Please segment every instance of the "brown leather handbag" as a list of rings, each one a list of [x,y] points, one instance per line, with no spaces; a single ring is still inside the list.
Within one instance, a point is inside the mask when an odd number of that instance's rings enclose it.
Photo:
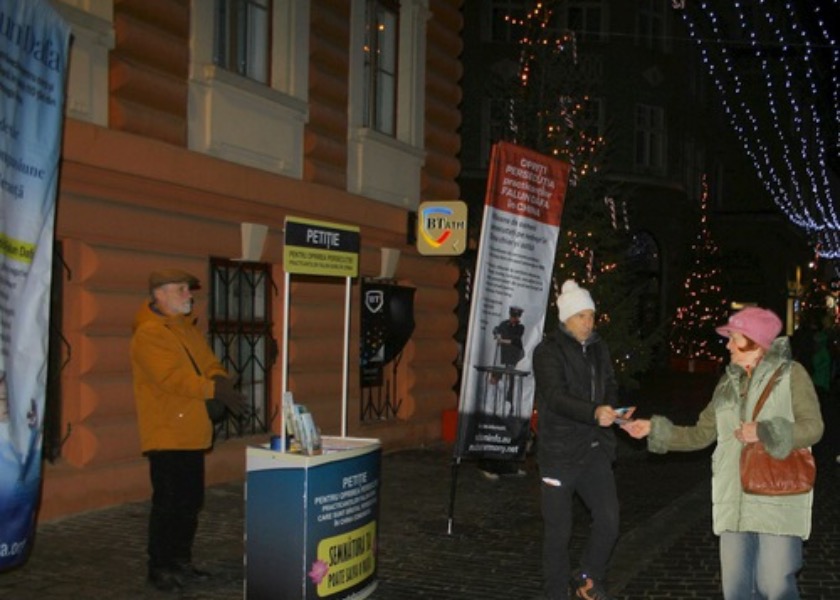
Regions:
[[[762,441],[745,444],[740,459],[740,471],[741,481],[744,492],[749,494],[773,496],[803,494],[813,489],[816,473],[815,461],[810,450],[806,448],[793,449],[785,459],[777,459],[768,454]],[[755,421],[782,369],[781,365],[773,374],[762,392],[753,412],[752,420]]]

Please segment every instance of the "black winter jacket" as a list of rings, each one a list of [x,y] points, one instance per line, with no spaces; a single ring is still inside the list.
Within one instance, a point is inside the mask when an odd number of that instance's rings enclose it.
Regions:
[[[542,341],[535,349],[533,359],[538,415],[538,456],[543,474],[557,467],[569,467],[583,460],[591,447],[599,445],[611,459],[615,458],[616,439],[612,428],[600,427],[595,418],[595,409],[600,405],[616,406],[617,386],[614,371],[606,343],[595,332],[583,343],[578,341],[561,325],[559,329]]]

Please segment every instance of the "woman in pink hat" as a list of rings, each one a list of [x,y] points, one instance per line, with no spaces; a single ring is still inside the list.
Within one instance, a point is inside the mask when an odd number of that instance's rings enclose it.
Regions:
[[[780,319],[770,310],[751,306],[733,314],[726,324],[717,328],[718,333],[730,339],[726,345],[732,359],[716,388],[711,401],[700,414],[694,426],[677,426],[663,416],[634,420],[622,426],[634,438],[648,437],[648,451],[659,453],[698,450],[717,442],[712,459],[713,530],[720,538],[721,579],[724,599],[735,600],[759,597],[769,600],[794,600],[799,598],[796,577],[802,565],[802,542],[810,535],[813,492],[784,496],[764,496],[745,493],[740,484],[740,456],[744,444],[760,440],[774,458],[784,458],[795,448],[807,448],[819,441],[824,428],[816,392],[806,368],[792,360],[788,337],[778,337],[782,327]],[[753,410],[763,390],[778,369],[779,374],[756,421],[752,421]]]

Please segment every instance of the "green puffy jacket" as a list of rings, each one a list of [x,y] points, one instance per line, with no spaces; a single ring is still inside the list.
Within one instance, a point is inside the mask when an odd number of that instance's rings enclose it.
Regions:
[[[131,357],[138,422],[142,451],[159,450],[193,450],[210,448],[212,441],[212,425],[206,409],[205,401],[214,395],[215,385],[212,378],[217,375],[226,376],[226,372],[215,356],[204,336],[196,326],[194,317],[185,315],[165,316],[153,310],[147,303],[136,314],[131,345]]]
[[[650,452],[687,451],[700,449],[717,442],[712,461],[713,530],[717,534],[726,531],[792,535],[806,539],[810,536],[813,492],[798,495],[770,497],[743,493],[740,481],[740,456],[743,445],[735,437],[734,432],[744,422],[751,421],[753,409],[767,382],[778,366],[784,365],[780,375],[758,417],[757,435],[772,456],[783,459],[794,448],[809,447],[820,440],[824,428],[817,396],[809,374],[802,365],[792,360],[787,336],[776,339],[750,378],[742,367],[730,363],[716,387],[712,400],[700,414],[694,426],[676,426],[663,416],[652,417],[648,446]]]

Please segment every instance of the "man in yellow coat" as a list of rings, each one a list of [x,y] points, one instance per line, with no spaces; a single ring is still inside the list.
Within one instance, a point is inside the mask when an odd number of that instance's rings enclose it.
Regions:
[[[149,279],[150,301],[144,303],[136,315],[131,343],[131,357],[141,448],[148,460],[153,491],[148,533],[148,579],[158,589],[167,591],[181,588],[191,579],[204,579],[210,575],[196,568],[192,562],[192,546],[204,497],[204,457],[212,444],[213,426],[208,413],[207,400],[223,406],[237,417],[244,410],[244,398],[234,387],[225,370],[214,354],[192,315],[193,291],[200,284],[195,276],[176,268],[151,272]]]

